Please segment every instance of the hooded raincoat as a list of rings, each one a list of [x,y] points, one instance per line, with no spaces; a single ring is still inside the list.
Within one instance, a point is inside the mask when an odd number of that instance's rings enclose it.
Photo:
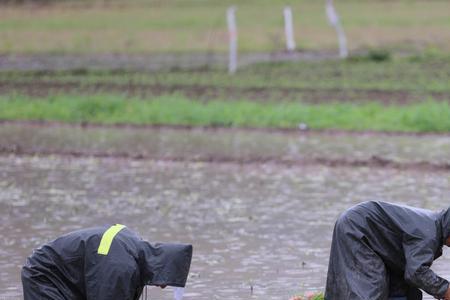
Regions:
[[[145,285],[163,285],[179,287],[184,287],[188,276],[192,255],[192,246],[180,244],[151,244],[143,240],[133,232],[122,225],[115,225],[110,227],[85,229],[67,234],[37,249],[27,260],[22,270],[22,281],[25,300],[48,299],[57,300],[61,299],[82,300],[131,300],[139,298]]]
[[[338,219],[334,228],[325,296],[325,300],[385,300],[391,297],[404,297],[408,299],[421,299],[420,289],[437,298],[442,299],[449,286],[448,281],[436,275],[430,268],[434,260],[442,255],[442,248],[446,240],[450,235],[450,208],[442,212],[434,212],[427,210],[405,206],[396,205],[384,202],[372,201],[362,203],[344,212]]]

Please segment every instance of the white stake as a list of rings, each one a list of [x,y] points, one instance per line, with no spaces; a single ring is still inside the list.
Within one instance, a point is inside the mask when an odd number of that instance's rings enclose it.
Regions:
[[[296,47],[295,40],[294,40],[293,19],[292,11],[291,7],[287,6],[286,6],[283,11],[284,15],[285,25],[286,47],[288,51],[294,51]]]
[[[337,33],[339,42],[339,53],[341,58],[345,58],[348,57],[347,40],[344,31],[340,22],[339,17],[335,9],[333,4],[333,0],[327,0],[326,5],[326,11],[329,22],[335,29]]]
[[[236,23],[235,12],[236,8],[233,6],[228,8],[227,13],[227,20],[229,36],[229,61],[228,70],[230,74],[232,74],[236,72],[237,68],[237,27]]]

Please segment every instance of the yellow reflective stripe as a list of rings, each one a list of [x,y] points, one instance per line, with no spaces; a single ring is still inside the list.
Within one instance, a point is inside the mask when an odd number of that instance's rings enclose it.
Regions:
[[[125,225],[117,224],[112,226],[107,230],[105,231],[102,237],[98,250],[98,254],[107,255],[110,249],[112,242],[114,238],[117,234],[121,230],[126,227]]]

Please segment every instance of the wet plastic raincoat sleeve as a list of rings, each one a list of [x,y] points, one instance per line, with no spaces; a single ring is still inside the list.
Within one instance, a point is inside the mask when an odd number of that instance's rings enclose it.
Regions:
[[[427,239],[405,236],[403,240],[403,246],[405,253],[406,262],[405,271],[405,280],[409,283],[425,291],[438,299],[443,299],[444,296],[449,286],[448,281],[440,277],[433,272],[430,267],[435,258],[435,254],[433,251],[436,241]]]

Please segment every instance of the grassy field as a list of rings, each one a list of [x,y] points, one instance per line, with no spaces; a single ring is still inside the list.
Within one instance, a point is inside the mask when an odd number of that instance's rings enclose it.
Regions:
[[[282,9],[284,5],[290,4],[294,10],[295,35],[300,49],[320,50],[337,48],[334,30],[327,23],[323,1],[299,0],[249,0],[245,1],[213,0],[206,1],[194,0],[134,0],[125,2],[121,1],[73,1],[40,6],[1,6],[0,11],[0,53],[134,53],[169,52],[210,52],[227,50],[227,35],[225,17],[225,11],[228,6],[233,4],[237,6],[237,18],[239,29],[239,50],[247,52],[258,51],[276,51],[284,49]],[[384,47],[409,51],[426,47],[433,47],[446,51],[450,50],[450,2],[438,0],[420,1],[407,0],[385,1],[350,0],[337,2],[337,8],[341,15],[351,50],[370,47]]]
[[[241,69],[235,76],[229,76],[225,70],[216,69],[182,70],[178,69],[155,72],[138,72],[118,70],[87,70],[36,72],[22,72],[18,71],[0,72],[0,82],[14,82],[31,83],[35,82],[74,83],[87,86],[100,83],[121,85],[126,89],[127,85],[134,84],[166,86],[175,86],[180,88],[192,86],[197,87],[202,86],[211,87],[277,89],[275,88],[296,89],[307,89],[326,90],[330,89],[355,90],[402,91],[415,92],[439,92],[446,93],[450,96],[449,72],[450,68],[450,56],[440,56],[436,57],[415,57],[394,59],[384,62],[376,62],[366,58],[359,60],[312,62],[296,62],[260,64]]]
[[[387,106],[377,103],[354,104],[348,103],[334,103],[322,105],[312,105],[288,102],[282,103],[259,103],[252,101],[222,101],[218,100],[202,103],[175,94],[158,97],[144,101],[140,99],[126,98],[113,95],[95,95],[87,96],[57,95],[46,98],[31,98],[17,95],[0,97],[0,120],[46,120],[79,123],[120,124],[131,124],[211,126],[266,128],[293,128],[304,127],[316,129],[372,130],[414,132],[450,132],[450,105],[446,102],[435,102],[431,101],[401,107],[397,106]]]
[[[88,70],[32,72],[0,72],[0,119],[15,120],[45,120],[114,124],[119,123],[171,125],[244,127],[283,128],[296,128],[302,123],[313,129],[375,130],[384,131],[429,132],[450,132],[450,87],[449,80],[450,58],[446,56],[425,56],[398,58],[377,62],[369,57],[339,61],[261,64],[242,69],[234,76],[228,75],[225,70],[217,69],[183,70],[178,69],[155,72],[128,72],[121,70]]]

